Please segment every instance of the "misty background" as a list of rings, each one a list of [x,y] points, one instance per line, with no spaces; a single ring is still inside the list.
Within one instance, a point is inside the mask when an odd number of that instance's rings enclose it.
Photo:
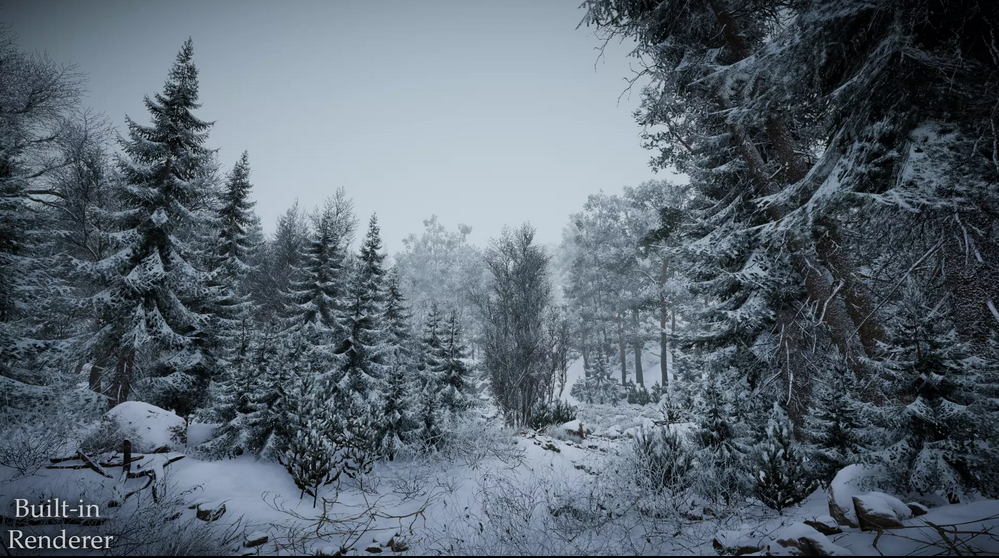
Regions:
[[[200,117],[214,122],[208,147],[217,148],[222,170],[229,170],[244,149],[249,151],[254,198],[266,232],[273,233],[277,217],[297,199],[305,210],[316,206],[339,187],[346,187],[362,220],[377,210],[389,254],[402,249],[402,238],[422,230],[422,221],[435,213],[450,230],[461,222],[472,226],[471,241],[482,246],[506,224],[532,223],[541,243],[558,243],[569,213],[601,188],[610,193],[653,177],[632,114],[640,105],[639,88],[625,91],[639,63],[626,55],[634,45],[612,41],[602,57],[592,29],[578,26],[584,14],[578,0],[507,2],[222,2],[7,2],[0,11],[26,52],[46,52],[55,61],[72,65],[88,78],[83,104],[107,116],[122,133],[126,114],[144,125],[148,118],[141,100],[162,88],[164,71],[185,39],[193,38],[200,79]]]

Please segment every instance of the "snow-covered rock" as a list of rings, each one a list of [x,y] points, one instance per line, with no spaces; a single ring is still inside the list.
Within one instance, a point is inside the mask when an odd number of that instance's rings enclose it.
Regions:
[[[852,499],[861,529],[866,531],[898,528],[903,527],[901,520],[896,514],[892,506],[883,497],[873,494],[861,496],[853,496]]]
[[[911,510],[913,517],[925,515],[929,512],[928,508],[922,504],[914,502],[910,502],[905,505]]]
[[[852,498],[858,495],[864,494],[884,483],[886,476],[884,469],[876,466],[856,465],[851,465],[842,469],[835,477],[829,487],[828,502],[830,514],[839,524],[855,528],[860,526]]]
[[[127,432],[131,439],[133,451],[137,452],[167,451],[184,449],[186,442],[186,423],[184,419],[171,412],[146,403],[135,401],[129,401],[120,404],[108,411],[103,419],[117,425],[120,430]]]
[[[831,515],[820,515],[813,519],[804,521],[805,524],[815,529],[824,535],[829,535],[842,533],[842,530],[836,520]]]
[[[781,528],[775,535],[772,542],[767,545],[767,554],[774,556],[853,556],[852,552],[830,541],[826,536],[809,526],[798,523]]]

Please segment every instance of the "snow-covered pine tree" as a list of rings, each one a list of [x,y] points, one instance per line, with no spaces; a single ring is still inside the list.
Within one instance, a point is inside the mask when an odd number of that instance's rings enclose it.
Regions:
[[[857,383],[853,373],[843,360],[837,357],[813,378],[816,385],[813,389],[813,409],[805,419],[805,437],[808,441],[809,468],[811,476],[825,483],[830,482],[839,470],[848,465],[859,462],[872,438],[869,423],[865,418],[864,405],[859,401]]]
[[[246,278],[252,270],[249,260],[256,247],[250,236],[256,220],[252,210],[254,203],[248,198],[252,187],[249,181],[250,169],[248,159],[248,153],[244,151],[227,178],[221,197],[217,221],[218,233],[212,267],[214,282],[220,285],[223,291],[217,302],[219,315],[240,325],[249,320],[253,314],[252,305],[246,287]],[[226,341],[231,343],[233,333],[240,338],[239,327],[232,327]]]
[[[313,497],[315,508],[317,502],[319,489],[338,480],[343,470],[344,457],[342,449],[337,447],[328,435],[332,427],[330,423],[332,419],[321,396],[322,390],[316,388],[316,378],[310,366],[301,369],[295,380],[296,387],[287,407],[289,416],[288,435],[280,460],[291,475],[297,487],[301,489],[301,498],[307,493]]]
[[[312,231],[304,252],[302,265],[290,287],[287,324],[290,329],[302,330],[306,338],[319,348],[325,348],[324,353],[330,352],[343,341],[347,334],[345,315],[348,304],[348,280],[347,251],[355,226],[352,205],[344,190],[340,189],[333,198],[327,200],[322,209],[312,216]]]
[[[721,498],[726,505],[732,504],[749,491],[752,480],[747,467],[749,449],[744,435],[745,425],[741,424],[730,399],[732,390],[727,390],[724,380],[733,373],[723,375],[713,374],[703,379],[703,394],[697,401],[695,409],[697,429],[692,433],[698,448],[694,458],[698,463],[696,470],[701,491],[709,498]]]
[[[275,431],[275,424],[282,421],[281,401],[284,391],[290,387],[290,378],[285,369],[289,353],[285,347],[279,347],[279,337],[273,329],[247,329],[248,340],[244,344],[246,353],[240,356],[242,363],[226,371],[226,381],[217,383],[213,386],[212,405],[199,413],[199,417],[204,423],[218,424],[210,440],[198,448],[210,457],[234,457],[247,452],[260,455],[270,432]]]
[[[443,385],[447,358],[442,337],[443,327],[439,309],[436,303],[432,303],[424,321],[423,333],[420,342],[420,348],[418,372],[418,387],[419,391],[417,417],[417,427],[424,446],[429,449],[438,448],[442,445],[444,437],[442,419],[440,412],[440,392]]]
[[[799,451],[793,435],[793,426],[787,414],[778,402],[775,402],[771,411],[767,429],[767,436],[758,449],[757,458],[757,482],[755,491],[757,498],[769,507],[781,512],[785,509],[801,502],[817,487],[817,483],[809,478],[806,473],[803,456]]]
[[[441,410],[453,419],[460,416],[472,406],[474,402],[470,394],[471,387],[470,376],[471,372],[466,362],[467,352],[457,312],[452,310],[442,325],[443,373],[441,389],[439,394]]]
[[[373,215],[351,278],[345,316],[346,337],[337,351],[338,358],[342,364],[336,369],[335,407],[346,419],[354,446],[360,451],[358,459],[375,456],[378,448],[381,417],[387,371],[392,349],[387,343],[387,325],[385,321],[383,254],[381,250],[381,242],[376,218]]]
[[[614,380],[611,367],[607,343],[597,343],[595,347],[590,350],[590,356],[584,368],[584,378],[576,382],[570,389],[570,394],[578,400],[593,404],[617,404],[623,397],[621,384]]]
[[[416,427],[414,416],[418,408],[419,383],[415,374],[417,363],[413,357],[412,336],[410,329],[410,315],[403,295],[399,287],[399,275],[393,267],[386,276],[386,295],[383,322],[387,324],[386,335],[386,344],[388,351],[387,367],[384,384],[385,391],[382,403],[382,417],[378,434],[380,442],[379,453],[393,460],[397,452],[409,441]]]
[[[213,319],[221,340],[220,355],[220,372],[212,383],[210,408],[206,412],[216,421],[228,422],[236,417],[231,410],[231,403],[246,396],[247,378],[252,376],[249,366],[252,350],[251,345],[256,334],[253,322],[254,306],[247,288],[247,277],[253,269],[247,261],[256,249],[249,236],[255,221],[249,196],[250,189],[248,155],[244,152],[227,179],[221,198],[221,204],[216,222],[218,236],[211,259],[211,287],[216,295],[213,305]]]
[[[119,250],[94,266],[108,286],[97,298],[102,326],[87,346],[95,361],[111,369],[110,405],[127,400],[138,380],[137,371],[145,367],[150,378],[142,398],[185,415],[200,406],[206,398],[209,382],[216,370],[217,332],[211,330],[211,316],[202,311],[210,306],[207,272],[199,265],[204,259],[197,234],[209,217],[204,212],[214,172],[214,152],[204,146],[211,123],[196,118],[192,111],[199,107],[197,70],[193,62],[193,45],[190,39],[183,45],[162,92],[144,100],[153,122],[145,127],[128,118],[129,139],[122,141],[123,154],[118,161],[127,184],[122,193],[124,209],[118,214],[120,231],[114,235],[120,241]]]
[[[879,454],[898,481],[899,489],[924,494],[937,493],[955,504],[976,491],[994,498],[999,492],[999,475],[994,471],[999,455],[996,449],[997,429],[995,422],[997,388],[996,365],[973,354],[967,343],[961,341],[944,301],[929,299],[910,277],[905,284],[891,324],[891,345],[887,348],[884,369],[892,377],[898,403],[897,418],[892,428],[893,444]]]
[[[260,310],[259,323],[283,323],[286,318],[295,313],[295,307],[289,308],[290,294],[303,269],[303,262],[310,235],[308,225],[296,201],[289,209],[279,216],[273,238],[258,255],[263,266],[259,274],[253,276],[253,297]]]

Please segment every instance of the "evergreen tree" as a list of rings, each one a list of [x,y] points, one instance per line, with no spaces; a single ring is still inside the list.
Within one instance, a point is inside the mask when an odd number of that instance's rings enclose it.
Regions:
[[[897,418],[893,425],[894,443],[880,455],[897,478],[901,489],[924,494],[938,493],[955,504],[976,490],[989,496],[997,494],[999,476],[993,470],[999,456],[993,446],[998,438],[994,419],[997,390],[995,364],[974,356],[967,344],[960,340],[944,303],[930,304],[910,278],[896,310],[891,343],[884,368],[893,377],[898,405]]]
[[[865,426],[863,406],[857,398],[858,391],[853,373],[842,359],[837,359],[816,377],[817,386],[814,390],[814,408],[805,421],[809,443],[810,465],[812,476],[826,483],[830,482],[839,470],[848,465],[858,462],[866,451],[870,436],[869,427]]]
[[[103,326],[89,344],[90,352],[99,363],[109,362],[113,368],[110,398],[111,406],[128,399],[144,354],[149,356],[150,389],[143,394],[147,400],[185,415],[204,403],[210,378],[215,374],[218,332],[212,330],[212,316],[203,312],[210,304],[209,276],[198,264],[204,260],[197,235],[209,217],[204,214],[205,201],[210,192],[213,168],[213,152],[204,146],[210,124],[195,117],[192,111],[199,107],[197,71],[193,62],[193,45],[189,39],[180,51],[162,93],[144,100],[153,122],[147,127],[128,119],[129,139],[122,141],[120,164],[127,186],[122,192],[124,210],[118,213],[121,244],[117,252],[95,265],[108,287],[98,298]]]
[[[388,363],[391,356],[391,348],[386,343],[386,326],[382,321],[384,317],[384,293],[381,243],[376,219],[372,216],[368,232],[362,245],[350,286],[350,297],[345,320],[346,337],[337,353],[342,364],[337,371],[336,409],[346,416],[353,440],[362,454],[373,456],[377,450],[381,418],[380,411],[383,404]]]
[[[785,509],[801,502],[817,487],[815,482],[807,479],[803,457],[799,452],[794,440],[792,423],[779,403],[775,402],[771,412],[767,430],[767,436],[759,449],[757,460],[759,469],[756,487],[756,495],[764,504],[780,512]]]
[[[456,312],[451,311],[446,321],[442,323],[443,328],[442,337],[443,368],[439,396],[441,411],[449,415],[452,419],[459,416],[472,406],[470,376],[471,372],[465,361],[466,357],[466,347],[463,340],[460,322]]]
[[[584,364],[584,378],[576,382],[570,390],[571,395],[577,399],[591,404],[595,403],[602,404],[617,404],[622,397],[622,386],[614,380],[609,361],[608,350],[605,343],[599,343],[595,349],[591,350],[589,361]]]
[[[693,435],[699,448],[695,455],[699,464],[698,473],[701,478],[703,491],[710,497],[720,496],[727,505],[738,500],[739,496],[747,492],[750,481],[746,467],[748,448],[742,432],[743,427],[722,380],[727,375],[711,374],[704,380],[703,395],[697,406],[698,426]]]
[[[280,459],[302,492],[302,498],[307,493],[313,497],[315,508],[318,497],[319,488],[338,480],[342,470],[344,457],[330,438],[329,433],[332,427],[330,415],[326,410],[311,369],[306,368],[296,380],[297,388],[288,406],[289,416],[289,435]]]
[[[414,416],[418,408],[419,385],[416,377],[411,374],[416,368],[411,347],[412,340],[409,328],[409,313],[399,286],[398,275],[394,269],[387,274],[385,308],[383,322],[387,324],[386,335],[386,345],[388,349],[388,363],[384,385],[384,393],[379,433],[380,444],[379,452],[393,461],[396,454],[410,439],[417,427]]]
[[[442,322],[437,304],[432,304],[425,320],[420,346],[419,383],[419,403],[417,417],[419,431],[425,448],[439,448],[443,442],[443,427],[441,413],[440,393],[443,386],[447,359],[442,336]]]

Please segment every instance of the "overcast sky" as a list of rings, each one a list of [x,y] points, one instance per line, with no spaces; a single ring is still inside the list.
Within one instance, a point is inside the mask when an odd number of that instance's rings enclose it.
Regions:
[[[107,115],[122,133],[125,114],[142,123],[149,122],[142,97],[160,91],[182,42],[192,36],[200,79],[200,118],[215,121],[209,147],[218,148],[223,167],[229,170],[243,150],[249,150],[255,199],[267,233],[273,232],[277,217],[297,199],[310,209],[342,185],[353,200],[363,228],[372,212],[377,212],[388,251],[399,251],[406,234],[422,231],[422,221],[434,213],[452,231],[459,222],[473,226],[472,241],[482,245],[505,225],[530,221],[538,230],[539,242],[558,242],[569,213],[579,211],[587,196],[602,189],[611,193],[654,177],[631,113],[640,105],[637,91],[618,100],[631,73],[628,45],[612,44],[599,62],[593,29],[575,28],[582,18],[581,0],[329,1],[261,2],[245,1],[42,1],[4,2],[0,19],[10,25],[24,51],[46,51],[55,61],[72,63],[89,77],[84,104]]]

